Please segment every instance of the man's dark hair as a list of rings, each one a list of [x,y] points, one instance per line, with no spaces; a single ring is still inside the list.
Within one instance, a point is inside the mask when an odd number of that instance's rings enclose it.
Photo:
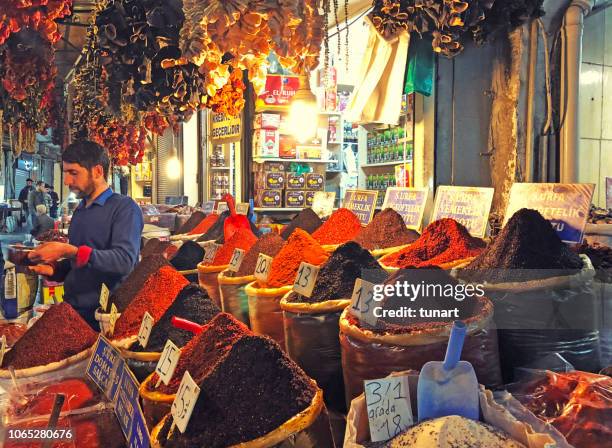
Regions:
[[[46,184],[42,181],[37,181],[36,184],[38,186],[39,186]]]
[[[28,179],[27,177],[26,182],[33,182],[33,179],[29,178]]]
[[[54,189],[52,188],[54,187],[49,184],[45,184],[45,187],[48,189]]]
[[[91,141],[84,140],[72,143],[62,152],[62,161],[69,163],[76,163],[89,170],[100,164],[103,169],[104,177],[107,178],[110,164],[109,156],[104,148],[96,143]]]

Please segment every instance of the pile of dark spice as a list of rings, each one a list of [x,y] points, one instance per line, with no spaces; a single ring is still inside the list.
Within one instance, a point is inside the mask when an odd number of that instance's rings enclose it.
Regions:
[[[206,214],[201,211],[194,211],[188,219],[175,233],[178,234],[186,234],[195,228],[198,224],[206,218]]]
[[[168,241],[161,241],[157,238],[153,238],[148,240],[141,251],[141,257],[144,258],[151,255],[159,254],[163,254],[164,252],[172,243]]]
[[[338,247],[320,269],[315,286],[310,298],[293,292],[288,298],[289,302],[315,303],[338,299],[351,299],[356,279],[361,278],[375,284],[383,282],[387,277],[386,272],[369,252],[354,242],[349,242]]]
[[[401,215],[391,208],[387,208],[374,216],[373,220],[364,228],[361,230],[355,239],[362,247],[369,250],[384,249],[405,245],[414,242],[419,236],[418,232],[407,228]]]
[[[172,258],[170,262],[177,270],[182,271],[197,269],[197,265],[203,260],[206,251],[197,242],[191,241],[185,241]]]
[[[93,345],[97,338],[97,334],[67,302],[64,302],[50,307],[15,344],[12,349],[6,352],[1,367],[5,369],[11,367],[15,369],[23,369],[38,366],[43,366],[53,362],[57,362],[84,351]]]
[[[268,233],[257,240],[253,246],[246,252],[238,270],[236,276],[240,277],[253,275],[255,270],[256,265],[260,252],[273,258],[274,258],[286,242],[276,233]]]
[[[114,303],[120,313],[125,310],[136,296],[147,280],[152,275],[164,266],[171,266],[167,259],[161,255],[157,254],[144,257],[139,262],[117,290],[110,296],[108,307],[106,311],[108,312],[112,303]]]
[[[146,348],[143,348],[137,340],[129,350],[141,352],[161,352],[163,349],[168,339],[175,343],[178,347],[182,347],[190,341],[193,337],[193,333],[177,328],[170,323],[173,316],[189,320],[203,326],[221,312],[215,303],[211,300],[206,291],[197,284],[193,283],[184,287],[170,306],[159,320],[155,322],[148,340]]]
[[[591,261],[596,271],[595,278],[604,283],[612,283],[612,248],[597,242],[590,243],[585,239],[583,243],[578,249],[578,253],[587,255]]]
[[[159,320],[169,307],[183,288],[189,283],[186,278],[171,266],[163,266],[147,279],[145,283],[134,299],[116,321],[113,338],[119,339],[137,334],[139,329],[145,312],[149,312],[155,321]]]
[[[290,222],[281,232],[281,237],[286,241],[296,228],[300,228],[310,234],[316,231],[322,224],[322,222],[318,215],[310,208],[305,208],[297,215]]]
[[[192,338],[189,343],[182,348],[180,358],[172,378],[168,385],[162,384],[155,390],[167,394],[176,394],[185,371],[189,371],[194,381],[199,382],[229,350],[232,344],[242,337],[253,334],[249,328],[228,313],[219,313],[210,322],[203,327],[202,332]],[[154,386],[157,382],[158,378],[156,373],[149,385]]]
[[[213,240],[217,241],[224,238],[224,225],[225,221],[230,215],[229,209],[220,214],[218,218],[213,225],[209,228],[207,232],[200,236],[197,241],[201,242],[204,241],[209,241]]]
[[[259,438],[275,429],[304,410],[312,403],[316,390],[304,372],[291,360],[284,353],[277,343],[266,337],[250,336],[239,339],[234,343],[229,351],[198,384],[201,390],[190,421],[184,434],[174,430],[171,440],[167,439],[171,423],[169,419],[161,432],[160,438],[164,447],[199,447],[218,448],[231,446]]]
[[[380,260],[383,265],[400,268],[419,267],[434,267],[478,255],[484,249],[485,244],[482,240],[472,237],[464,226],[451,218],[444,218],[433,222],[426,227],[422,234],[417,240],[407,247],[384,257]]]
[[[519,281],[567,275],[575,272],[583,267],[583,263],[580,257],[569,249],[560,239],[550,223],[538,211],[529,209],[521,209],[512,216],[493,243],[462,271],[461,277],[472,280],[484,280],[494,283],[509,281]]]
[[[48,230],[38,235],[35,239],[41,242],[58,242],[67,243],[68,239],[66,235],[59,230]]]

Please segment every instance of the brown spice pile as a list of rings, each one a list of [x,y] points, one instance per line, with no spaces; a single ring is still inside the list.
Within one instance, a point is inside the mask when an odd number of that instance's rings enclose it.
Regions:
[[[401,215],[391,208],[387,208],[374,216],[373,220],[364,228],[359,233],[355,239],[362,247],[369,250],[382,249],[406,245],[415,241],[419,236],[418,232],[407,228]]]
[[[281,231],[281,236],[284,240],[288,239],[295,229],[299,228],[311,234],[317,230],[321,226],[322,222],[318,215],[310,208],[306,208],[293,218],[293,220]]]
[[[236,276],[240,277],[253,275],[260,252],[274,258],[282,248],[285,242],[277,233],[270,233],[263,236],[246,252],[238,270]]]

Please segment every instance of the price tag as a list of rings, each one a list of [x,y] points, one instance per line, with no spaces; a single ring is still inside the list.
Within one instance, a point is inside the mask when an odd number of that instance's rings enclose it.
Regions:
[[[373,298],[374,296],[374,284],[358,278],[355,283],[350,308],[350,313],[352,314],[360,320],[360,322],[364,322],[372,326],[375,326],[377,322],[377,318],[373,312],[376,303]]]
[[[180,349],[170,340],[168,340],[165,345],[164,349],[156,366],[155,371],[165,385],[168,385],[174,373],[180,357]]]
[[[205,255],[203,259],[203,262],[208,263],[212,263],[220,246],[221,245],[219,245],[215,243],[211,243],[206,245],[205,250]]]
[[[110,293],[108,287],[103,283],[101,287],[100,296],[99,302],[102,310],[104,313],[107,309],[108,305],[108,301]]]
[[[171,412],[174,422],[182,433],[184,433],[186,429],[200,392],[200,389],[194,381],[188,371],[185,371],[175,399],[172,404],[171,408]]]
[[[217,205],[216,213],[220,215],[221,214],[225,211],[229,209],[227,202],[219,202]]]
[[[238,214],[247,216],[249,211],[250,206],[248,202],[246,203],[240,203],[236,204],[236,213]]]
[[[302,262],[299,267],[293,287],[293,291],[306,297],[310,297],[314,288],[319,271],[319,267],[305,262]]]
[[[243,249],[237,248],[234,251],[228,267],[228,270],[232,272],[238,272],[238,271],[243,260],[245,255],[245,251]]]
[[[272,262],[272,257],[271,257],[260,252],[257,262],[254,274],[255,278],[259,281],[263,283],[267,282],[269,275]]]
[[[113,302],[113,304],[111,304],[111,310],[109,318],[109,335],[113,335],[116,322],[119,316],[118,315],[118,311],[116,306]]]
[[[6,335],[2,335],[0,349],[0,365],[2,365],[3,360],[5,353],[7,349],[7,344]]]
[[[138,340],[140,344],[143,348],[146,348],[154,323],[154,318],[147,312],[145,312],[141,324],[138,334]]]
[[[379,442],[386,441],[396,436],[413,424],[413,419],[410,401],[409,385],[407,376],[404,375],[374,380],[368,380],[364,381],[368,417],[371,439],[372,442]]]
[[[215,202],[213,201],[205,201],[203,205],[203,209],[204,213],[208,215],[214,211]]]

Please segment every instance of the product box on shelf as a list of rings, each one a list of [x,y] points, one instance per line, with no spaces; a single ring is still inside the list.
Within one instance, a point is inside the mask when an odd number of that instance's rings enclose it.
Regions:
[[[292,159],[296,159],[296,142],[293,137],[284,135],[280,135],[279,150],[279,157],[283,158]]]
[[[255,115],[254,124],[254,129],[259,129],[278,130],[280,126],[280,114],[268,113],[259,113]]]
[[[253,162],[252,165],[252,170],[254,173],[267,172],[278,172],[285,173],[285,167],[283,162],[266,162],[261,163]]]
[[[324,189],[325,184],[325,180],[323,175],[318,173],[307,173],[306,176],[306,188],[310,190],[321,191]]]
[[[283,203],[283,190],[260,190],[256,192],[255,199],[255,207],[273,207],[277,208],[282,207]]]
[[[321,146],[317,145],[298,145],[296,149],[296,157],[299,159],[321,159],[322,150]]]
[[[305,194],[305,206],[308,207],[312,207],[312,206],[314,202],[314,196],[316,192],[317,191],[306,191]]]
[[[279,157],[279,132],[276,130],[259,129],[259,130],[254,131],[253,141],[254,155],[257,157]]]
[[[285,172],[270,172],[266,171],[256,173],[255,178],[255,189],[266,189],[270,190],[279,189],[283,189],[285,185]]]
[[[302,190],[287,190],[285,193],[285,203],[286,207],[304,207],[305,203],[305,192]]]
[[[306,174],[288,173],[287,176],[287,189],[291,189],[296,190],[304,189],[306,185]]]
[[[279,127],[279,131],[281,135],[291,135],[291,131],[289,127],[289,123],[288,118],[286,115],[281,115],[280,120]]]

